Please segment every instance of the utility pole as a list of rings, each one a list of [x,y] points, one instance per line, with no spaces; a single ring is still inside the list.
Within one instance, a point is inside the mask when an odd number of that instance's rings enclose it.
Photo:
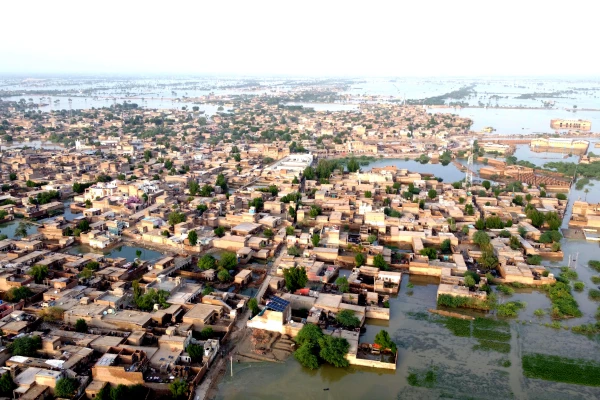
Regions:
[[[233,377],[233,358],[231,354],[230,356],[230,369],[231,377]]]

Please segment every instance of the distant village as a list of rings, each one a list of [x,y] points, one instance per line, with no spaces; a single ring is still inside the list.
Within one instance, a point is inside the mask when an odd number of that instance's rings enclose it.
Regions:
[[[407,275],[431,276],[439,283],[433,312],[451,315],[459,308],[490,310],[497,300],[492,285],[551,286],[558,281],[542,264],[542,260],[562,260],[561,233],[572,178],[493,158],[485,154],[510,154],[514,143],[492,139],[471,131],[472,121],[452,114],[430,113],[423,106],[365,102],[356,110],[329,112],[271,103],[263,97],[233,98],[213,96],[201,100],[223,105],[216,115],[203,114],[201,105],[182,104],[179,110],[146,110],[127,103],[109,108],[45,112],[25,111],[14,103],[0,101],[0,264],[1,396],[28,400],[82,397],[107,400],[117,388],[147,398],[206,399],[228,363],[281,361],[292,355],[308,369],[325,362],[341,368],[350,365],[396,370],[398,351],[391,335],[382,328],[373,341],[363,341],[361,328],[367,319],[390,320],[390,298],[398,294]],[[383,159],[415,160],[422,163],[452,164],[469,176],[473,158],[485,161],[476,178],[447,182],[437,176],[398,166],[366,166]],[[570,228],[590,240],[599,240],[600,206],[581,200],[574,203]],[[530,141],[531,148],[568,148],[577,155],[590,144],[583,139],[539,138]],[[135,256],[111,257],[111,250],[129,247]],[[153,260],[142,257],[142,248],[162,254]],[[5,234],[7,224],[15,233]]]

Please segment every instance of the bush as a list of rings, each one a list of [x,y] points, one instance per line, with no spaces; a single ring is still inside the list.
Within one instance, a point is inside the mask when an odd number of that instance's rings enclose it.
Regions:
[[[529,255],[527,259],[527,264],[532,265],[540,265],[542,261],[542,260],[541,256],[537,255]]]
[[[499,291],[505,295],[509,295],[507,296],[514,294],[514,289],[508,286],[502,285],[500,285],[497,287],[498,291]]]
[[[575,291],[580,292],[582,292],[583,291],[585,286],[583,282],[575,282],[573,286]]]
[[[88,329],[88,326],[85,320],[81,318],[76,321],[75,328],[76,331],[82,333],[87,333]]]
[[[437,251],[433,248],[423,248],[419,253],[424,256],[426,256],[431,260],[435,260],[437,257]]]
[[[77,390],[79,386],[79,381],[76,379],[66,377],[68,378],[62,378],[57,381],[54,391],[56,397],[69,398],[73,396]]]
[[[556,319],[575,317],[581,317],[582,314],[578,307],[578,304],[571,294],[571,291],[569,285],[562,282],[558,282],[553,285],[544,285],[542,287],[547,293],[552,303],[552,317]]]
[[[547,313],[542,309],[536,309],[534,312],[534,314],[535,316],[540,317],[544,316]]]
[[[588,292],[588,297],[593,300],[598,301],[600,301],[600,290],[596,289],[590,289]]]
[[[593,269],[599,272],[600,272],[600,261],[592,260],[588,262],[588,265]]]
[[[389,334],[386,330],[382,330],[376,334],[374,341],[374,343],[378,344],[383,349],[389,349],[395,354],[397,350],[396,344],[394,342],[391,338]]]
[[[343,326],[347,328],[356,328],[360,326],[361,322],[354,314],[354,312],[350,310],[346,309],[339,311],[336,317],[336,321]]]
[[[358,267],[363,266],[366,261],[365,256],[361,253],[357,253],[355,256],[355,265]]]
[[[251,311],[252,313],[252,318],[260,312],[256,298],[251,298],[248,302],[248,307]]]
[[[343,277],[338,277],[335,282],[335,283],[338,287],[338,288],[341,292],[346,293],[349,291],[349,283],[347,278],[342,276]]]
[[[498,316],[505,317],[518,317],[518,310],[525,308],[525,303],[518,301],[514,301],[512,302],[508,302],[497,306],[497,312]]]
[[[188,386],[187,382],[183,379],[180,378],[175,380],[168,386],[174,399],[183,399],[188,391]]]

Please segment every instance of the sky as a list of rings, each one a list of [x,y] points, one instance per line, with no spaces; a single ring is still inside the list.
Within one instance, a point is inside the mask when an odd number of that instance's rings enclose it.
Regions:
[[[488,1],[409,1],[405,0],[371,1],[270,1],[250,0],[142,1],[125,0],[47,1],[3,1],[0,47],[0,74],[189,74],[340,76],[545,76],[599,76],[593,19],[600,6],[593,1],[518,0]]]

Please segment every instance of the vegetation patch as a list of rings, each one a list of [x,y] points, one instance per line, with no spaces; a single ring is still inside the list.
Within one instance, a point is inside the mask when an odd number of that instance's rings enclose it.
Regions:
[[[439,321],[456,336],[463,337],[472,337],[478,340],[479,344],[473,346],[473,350],[494,351],[502,353],[506,353],[510,352],[510,346],[509,342],[511,338],[510,327],[507,321],[500,321],[484,318],[478,318],[473,321],[454,318],[446,318]]]
[[[571,289],[569,285],[562,282],[557,282],[553,285],[543,285],[541,289],[545,290],[552,303],[552,313],[551,311],[552,318],[561,319],[575,317],[581,317],[582,313],[579,309],[578,304],[571,294]]]
[[[485,318],[476,318],[474,322],[475,328],[482,329],[492,329],[501,330],[506,332],[510,332],[510,324],[506,321],[496,320]]]
[[[483,340],[491,340],[503,342],[508,342],[511,338],[511,334],[504,332],[500,332],[493,330],[481,329],[475,328],[473,331],[473,337]]]
[[[407,315],[408,316],[412,319],[417,320],[429,320],[430,318],[430,314],[427,312],[408,312]]]
[[[510,295],[514,294],[514,290],[512,287],[503,285],[499,285],[497,288],[498,291],[505,295],[510,296]]]
[[[564,357],[554,356],[542,354],[525,354],[522,358],[523,371],[526,377],[551,381],[591,386],[600,386],[600,363],[590,361],[581,359],[571,359]]]
[[[428,369],[423,370],[419,370],[411,369],[407,378],[408,383],[412,386],[419,387],[433,388],[437,382],[438,372],[437,374],[438,368],[434,366]]]
[[[600,284],[600,276],[592,276],[591,279],[592,283],[596,284]]]
[[[600,301],[600,290],[596,289],[590,289],[588,292],[588,294],[589,298],[596,301]]]
[[[446,318],[439,321],[456,336],[463,337],[471,337],[471,320],[464,320],[456,318]]]
[[[519,301],[515,301],[511,302],[508,302],[497,306],[497,315],[503,317],[517,317],[519,310],[525,308],[526,303]]]
[[[491,308],[489,302],[481,300],[474,298],[462,296],[453,296],[445,294],[440,294],[437,300],[437,304],[443,306],[454,308],[470,308],[475,309],[488,310]]]
[[[511,348],[510,344],[506,343],[488,340],[480,340],[478,345],[473,346],[473,350],[496,351],[505,354],[509,353]]]
[[[588,262],[588,266],[597,271],[600,272],[600,261],[594,260],[592,260]]]

